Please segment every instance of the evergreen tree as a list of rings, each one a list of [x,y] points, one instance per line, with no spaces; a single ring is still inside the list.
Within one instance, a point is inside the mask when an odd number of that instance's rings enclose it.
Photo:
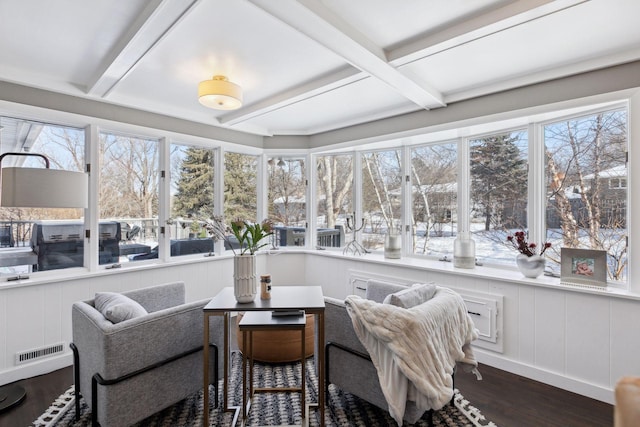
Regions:
[[[485,220],[485,231],[499,226],[509,228],[526,226],[526,218],[519,218],[517,213],[526,211],[521,206],[526,206],[527,196],[527,162],[521,158],[520,150],[515,142],[520,138],[508,134],[488,137],[477,141],[472,145],[470,154],[471,160],[471,198]]]
[[[224,215],[228,222],[238,218],[252,222],[257,221],[257,161],[255,156],[248,155],[237,153],[225,152],[224,192],[225,202]]]
[[[180,173],[177,184],[177,191],[175,195],[172,216],[181,216],[187,218],[208,218],[213,215],[214,199],[213,187],[214,177],[214,160],[212,151],[204,148],[191,147],[186,150],[186,154],[180,166]]]

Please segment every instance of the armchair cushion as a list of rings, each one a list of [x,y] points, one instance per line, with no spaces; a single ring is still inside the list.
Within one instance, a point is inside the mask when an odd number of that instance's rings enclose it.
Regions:
[[[115,324],[148,314],[148,313],[139,303],[124,295],[118,293],[108,292],[103,292],[95,294],[95,308],[107,319]]]
[[[388,295],[383,301],[383,303],[388,304],[407,309],[421,304],[427,301],[433,297],[436,291],[436,287],[435,284],[414,284],[412,287],[404,289]]]

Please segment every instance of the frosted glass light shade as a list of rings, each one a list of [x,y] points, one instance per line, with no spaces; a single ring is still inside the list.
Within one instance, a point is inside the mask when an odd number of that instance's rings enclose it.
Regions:
[[[7,167],[2,169],[2,185],[0,197],[0,205],[4,207],[32,207],[55,208],[86,208],[88,204],[88,177],[87,173],[44,168],[25,168]]]
[[[240,86],[231,82],[225,76],[215,76],[210,80],[206,80],[199,83],[198,90],[199,103],[210,108],[222,110],[233,110],[241,107],[242,103],[242,90]]]

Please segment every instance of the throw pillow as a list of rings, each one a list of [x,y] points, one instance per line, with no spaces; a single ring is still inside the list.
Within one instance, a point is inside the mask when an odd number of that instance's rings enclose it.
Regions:
[[[146,310],[137,302],[126,296],[118,293],[106,292],[96,293],[94,302],[95,304],[95,308],[114,324],[148,314]]]
[[[436,291],[436,285],[431,283],[429,284],[415,284],[411,287],[388,295],[383,302],[384,303],[393,305],[404,308],[410,308],[421,304],[432,298]]]

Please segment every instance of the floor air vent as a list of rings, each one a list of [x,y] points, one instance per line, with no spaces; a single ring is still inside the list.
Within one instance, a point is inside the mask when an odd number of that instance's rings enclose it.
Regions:
[[[24,351],[16,354],[15,365],[26,363],[36,359],[38,359],[62,353],[64,352],[64,343],[58,343],[50,346]]]

